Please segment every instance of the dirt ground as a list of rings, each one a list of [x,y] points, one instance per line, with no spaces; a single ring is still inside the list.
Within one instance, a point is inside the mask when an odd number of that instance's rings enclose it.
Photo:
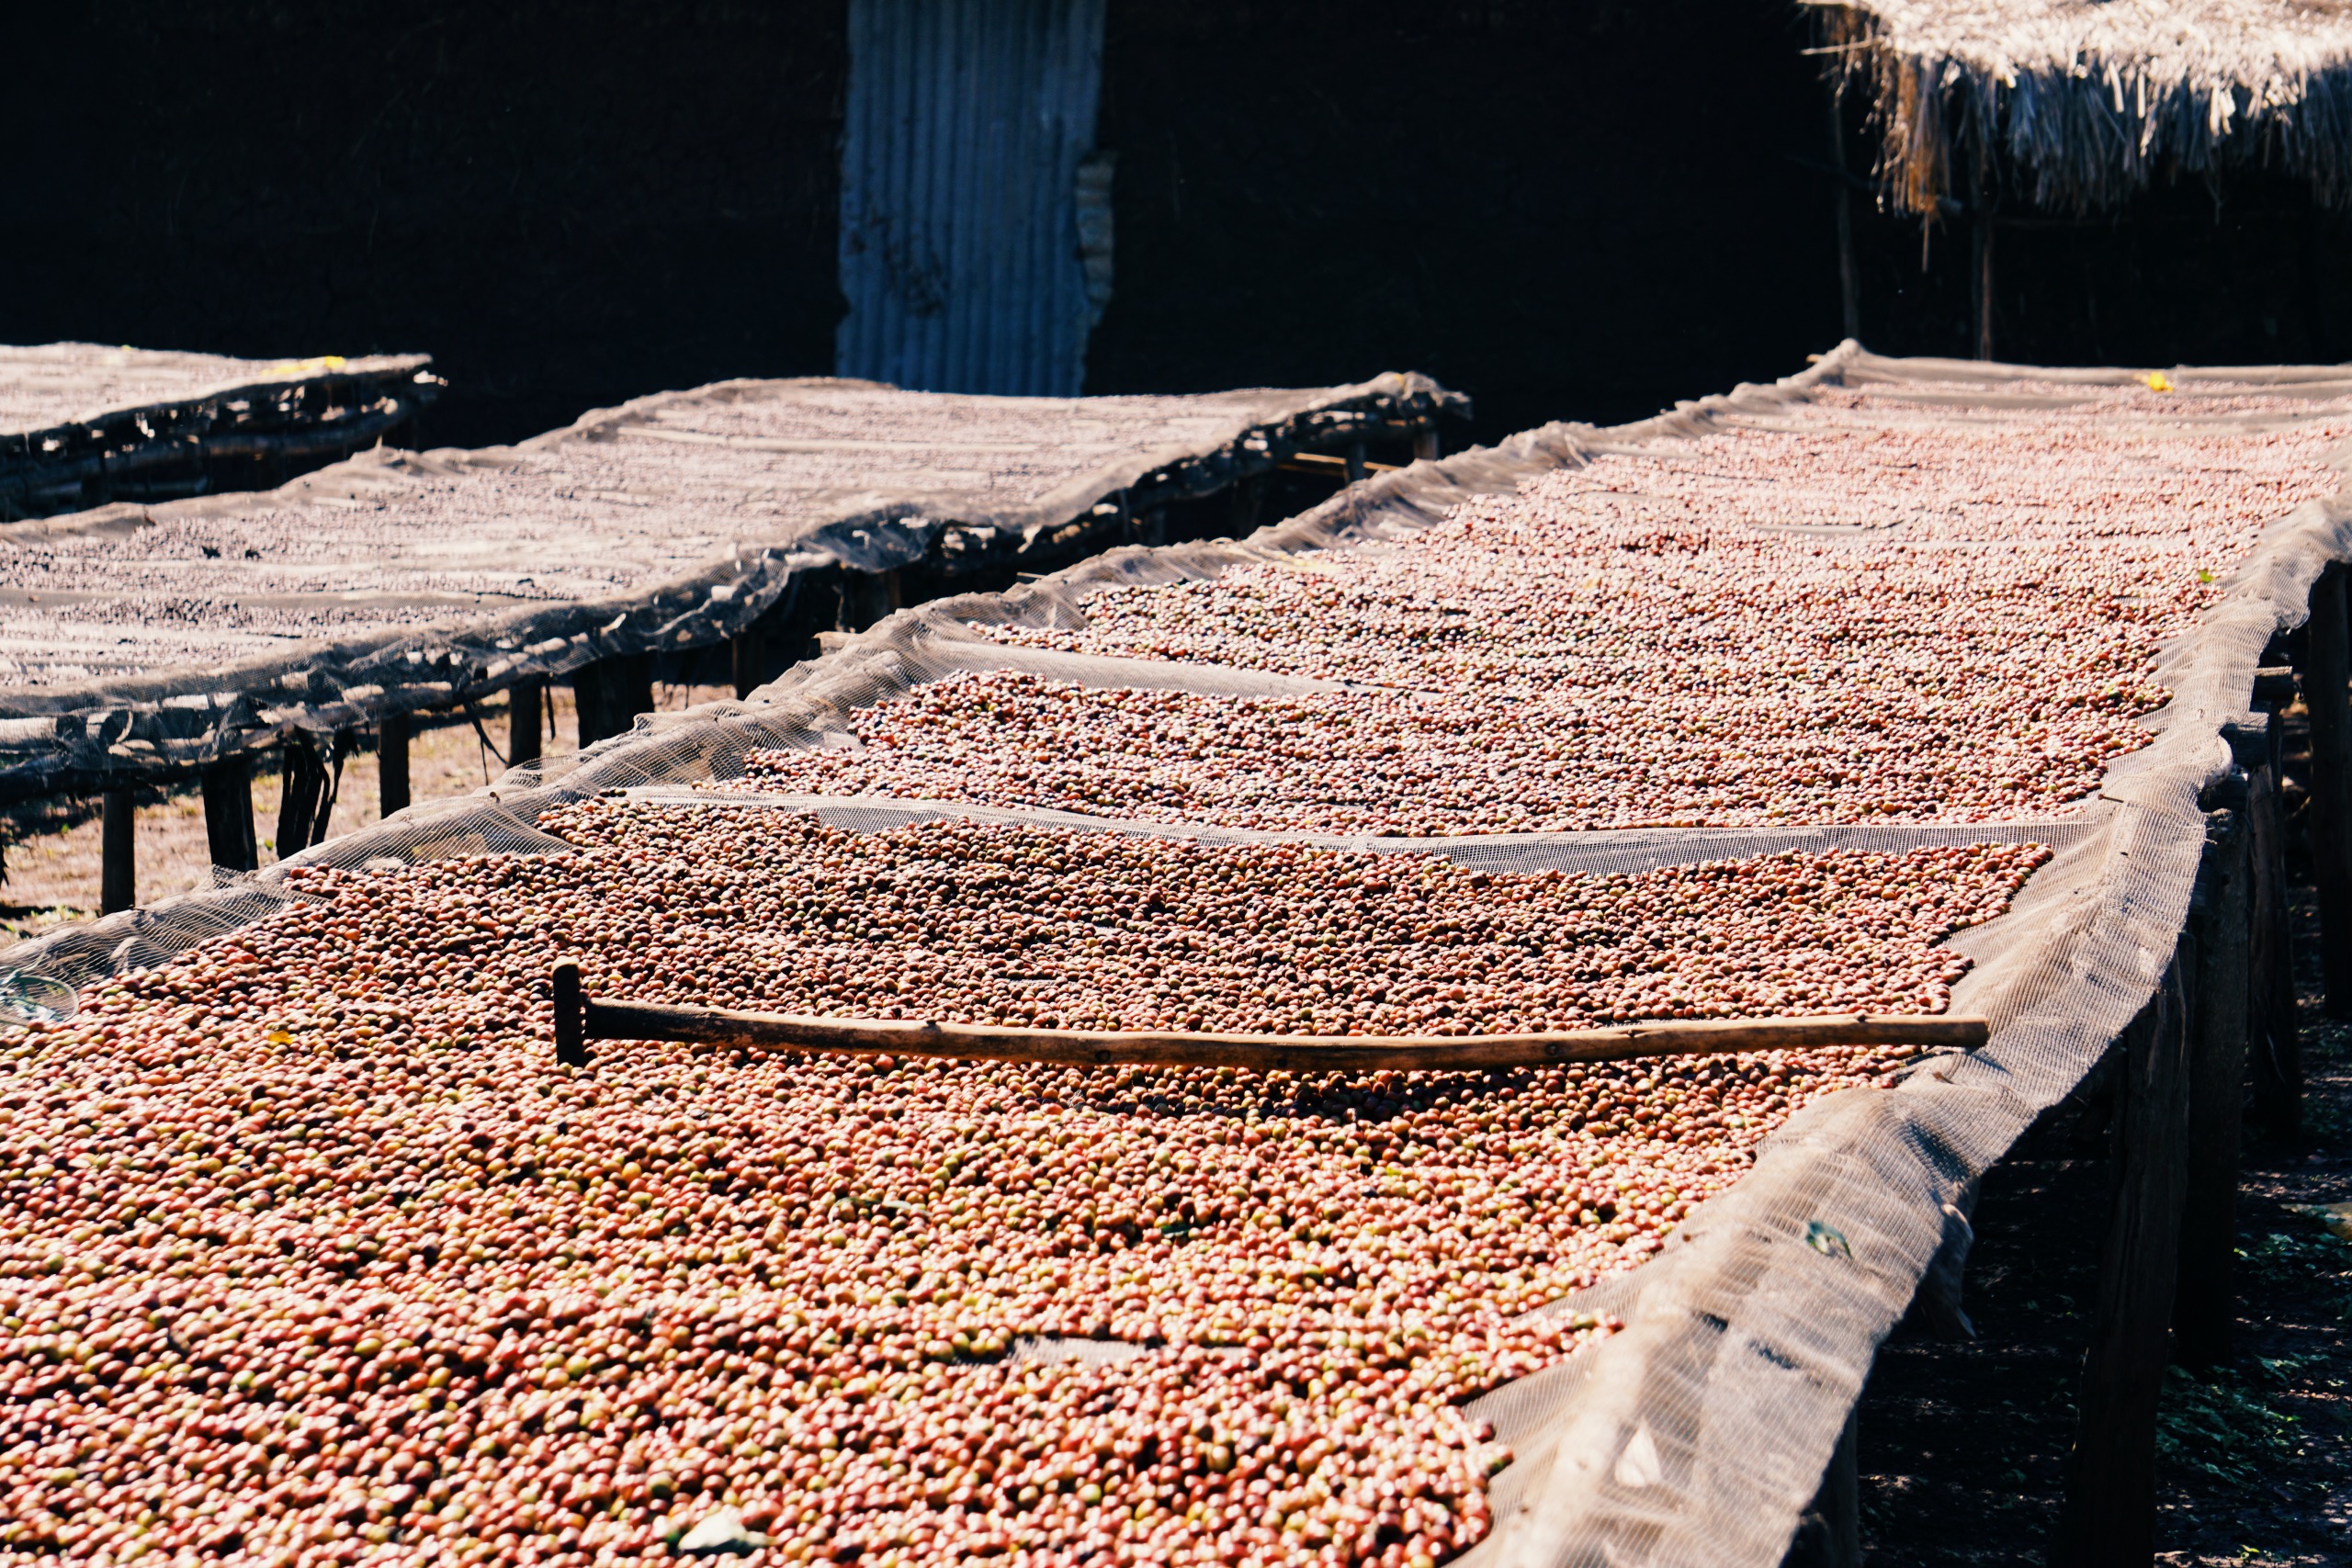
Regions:
[[[0,823],[7,835],[5,881],[0,883],[0,941],[95,918],[99,909],[101,861],[99,802],[94,797],[58,802],[46,813]],[[503,695],[479,705],[482,733],[463,715],[423,718],[411,744],[411,798],[418,803],[470,793],[501,773],[509,728],[506,701]],[[144,801],[137,811],[137,892],[142,903],[210,883],[210,863],[200,796],[192,791]],[[371,736],[366,749],[346,759],[330,821],[331,837],[379,820],[379,775]],[[277,857],[274,838],[281,784],[277,772],[256,770],[253,782],[256,842],[265,863]],[[556,731],[543,747],[551,753],[577,747],[577,716],[569,688],[555,687]],[[733,694],[731,689],[663,685],[656,687],[657,706],[666,711]]]
[[[2319,1012],[2315,912],[2301,887],[2297,938],[2307,1097],[2302,1137],[2287,1143],[2249,1131],[2239,1200],[2238,1327],[2230,1364],[2201,1379],[2173,1369],[2160,1416],[2159,1562],[2174,1565],[2352,1563],[2352,1357],[2345,1353],[2352,1310],[2352,1244],[2329,1234],[2306,1210],[2352,1199],[2352,1026],[2326,1021]],[[1859,1428],[1866,1556],[1870,1568],[2041,1562],[2058,1517],[2109,1190],[2105,1159],[2007,1160],[1986,1177],[1965,1302],[1978,1336],[1972,1343],[1938,1340],[1906,1325],[1883,1348],[1860,1408]]]

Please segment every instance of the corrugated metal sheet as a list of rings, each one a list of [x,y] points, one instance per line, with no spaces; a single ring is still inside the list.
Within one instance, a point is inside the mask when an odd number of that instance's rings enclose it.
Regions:
[[[1080,164],[1093,148],[1105,0],[849,0],[850,73],[843,152],[840,277],[851,309],[837,331],[836,370],[926,390],[1075,396],[1081,385],[1090,310],[1075,209]]]

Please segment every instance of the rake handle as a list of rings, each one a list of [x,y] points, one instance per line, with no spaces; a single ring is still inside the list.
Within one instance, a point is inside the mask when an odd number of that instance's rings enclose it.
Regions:
[[[559,1060],[584,1065],[590,1040],[648,1040],[733,1046],[1091,1066],[1125,1066],[1234,1067],[1252,1071],[1466,1070],[1827,1046],[1903,1045],[1973,1050],[1986,1043],[1990,1026],[1981,1018],[1860,1014],[1649,1023],[1548,1033],[1455,1036],[1324,1036],[1017,1028],[909,1021],[816,1018],[699,1007],[594,1000],[582,996],[576,964],[562,964],[552,976]]]

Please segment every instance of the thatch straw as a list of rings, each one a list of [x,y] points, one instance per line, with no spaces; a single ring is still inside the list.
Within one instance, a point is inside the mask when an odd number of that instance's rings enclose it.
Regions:
[[[2324,205],[2352,206],[2352,0],[1801,0],[1818,8],[1837,69],[1872,93],[1883,203],[1898,210],[1927,214],[1951,194],[1960,160],[1985,151],[2001,189],[2041,208],[2083,211],[2114,205],[2164,176],[2215,175],[2230,166],[2270,168],[2306,180]]]

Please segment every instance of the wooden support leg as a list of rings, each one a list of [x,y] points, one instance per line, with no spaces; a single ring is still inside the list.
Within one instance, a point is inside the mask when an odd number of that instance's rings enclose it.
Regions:
[[[1236,483],[1231,493],[1231,513],[1228,531],[1231,537],[1239,538],[1254,532],[1259,525],[1267,484],[1262,477],[1254,476]]]
[[[901,607],[901,589],[897,570],[877,573],[852,572],[845,578],[842,595],[839,630],[864,631]]]
[[[134,908],[137,902],[135,847],[135,795],[129,788],[107,791],[103,797],[101,893],[101,912],[109,914]]]
[[[582,746],[583,750],[605,739],[628,732],[634,726],[636,716],[654,710],[650,655],[617,655],[577,669],[572,674]]]
[[[1145,511],[1139,519],[1138,542],[1146,546],[1154,547],[1165,546],[1169,542],[1166,511],[1164,507],[1154,507]]]
[[[380,816],[389,817],[411,805],[410,745],[413,721],[410,715],[386,716],[379,725],[379,747]]]
[[[1348,482],[1354,483],[1362,480],[1368,475],[1366,446],[1360,441],[1350,445],[1345,455],[1345,472]]]
[[[2348,648],[2345,570],[2331,567],[2312,588],[2303,696],[2310,716],[2312,794],[2309,821],[2314,886],[2318,896],[2326,1011],[2333,1018],[2352,1017],[2352,648]]]
[[[1412,441],[1412,457],[1418,461],[1435,461],[1441,455],[1441,444],[1439,433],[1433,421],[1415,429]]]
[[[1842,1435],[1824,1472],[1816,1496],[1800,1518],[1799,1527],[1783,1559],[1782,1568],[1861,1568],[1863,1561],[1860,1538],[1857,1416],[1850,1412]]]
[[[246,873],[258,868],[249,764],[243,757],[220,761],[203,771],[201,788],[207,826],[209,856],[214,865]]]
[[[2067,1494],[2051,1561],[2055,1568],[2147,1568],[2154,1549],[2155,1422],[2177,1281],[2183,1196],[2189,1071],[2184,973],[2194,969],[2194,958],[2169,967],[2154,998],[2124,1034],[2116,1133],[2115,1176],[2074,1446],[2067,1463]]]
[[[748,698],[753,691],[772,678],[767,672],[770,657],[768,634],[764,628],[757,623],[729,640],[733,686],[737,699]]]
[[[2232,1269],[2236,1239],[2235,1212],[2249,1020],[2251,838],[2243,804],[2210,813],[2205,859],[2190,918],[2198,963],[2191,991],[2190,1083],[2178,1286],[2173,1314],[2175,1359],[2201,1371],[2227,1360],[2234,1313]],[[2241,801],[2251,793],[2243,774],[2234,774]]]
[[[542,710],[547,684],[545,678],[533,678],[517,683],[508,692],[510,709],[508,765],[520,766],[541,761],[543,755]]]
[[[1842,329],[1845,339],[1860,339],[1860,276],[1855,252],[1852,216],[1852,195],[1848,184],[1845,116],[1842,107],[1842,76],[1832,69],[1827,94],[1830,162],[1836,176],[1833,183],[1835,228],[1838,254]]]
[[[2275,1135],[2290,1138],[2299,1131],[2301,1088],[2299,1028],[2292,969],[2291,930],[2284,860],[2285,829],[2274,770],[2265,767],[2250,779],[2247,813],[2251,933],[2248,956],[2251,1109],[2256,1122]]]
[[[288,738],[282,750],[281,795],[275,841],[277,857],[283,859],[307,849],[314,840],[315,829],[323,825],[318,820],[326,799],[327,779],[324,763],[315,740],[305,735]]]

